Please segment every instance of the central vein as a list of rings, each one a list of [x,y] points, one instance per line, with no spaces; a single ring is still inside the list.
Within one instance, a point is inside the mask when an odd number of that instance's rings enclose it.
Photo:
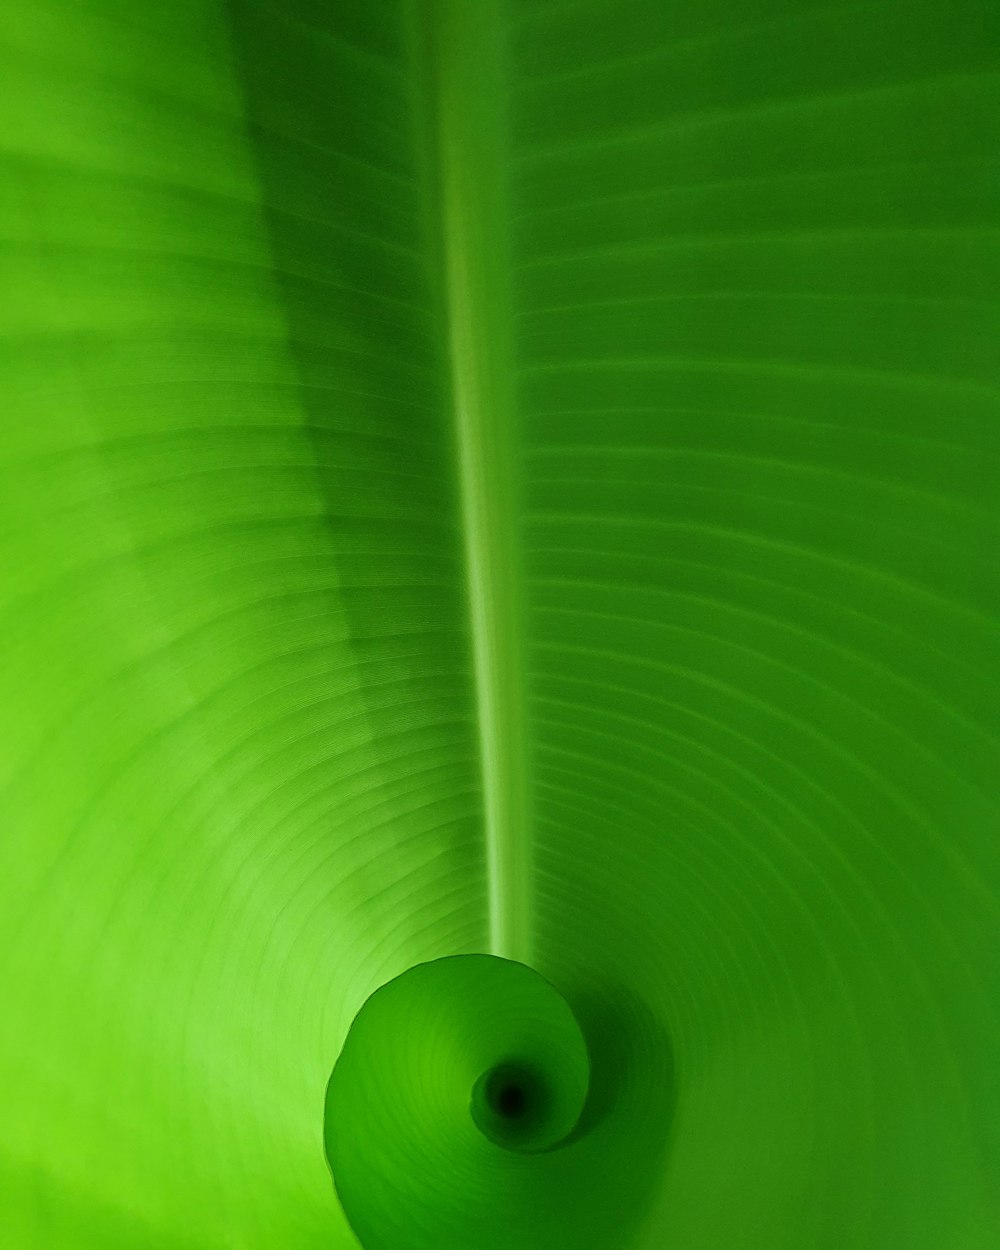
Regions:
[[[490,938],[492,953],[528,962],[530,952],[528,826],[523,733],[522,621],[519,600],[519,509],[513,447],[514,402],[511,360],[505,135],[502,103],[501,32],[496,0],[435,0],[432,51],[436,101],[435,123],[441,193],[445,295],[449,339],[448,350],[456,424],[476,688],[489,880]]]

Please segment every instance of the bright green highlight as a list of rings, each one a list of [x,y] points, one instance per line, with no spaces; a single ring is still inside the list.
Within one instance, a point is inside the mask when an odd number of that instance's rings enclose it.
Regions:
[[[7,0],[0,28],[0,1057],[0,1245],[21,1250],[358,1250],[348,1217],[382,1193],[401,1247],[469,1250],[469,1220],[497,1245],[643,1250],[996,1250],[1000,1210],[1000,167],[1000,8],[990,2],[775,0],[177,0]],[[510,1148],[501,1102],[480,1030],[492,960],[454,996],[447,1028],[421,998],[404,1070],[369,1071],[376,1099],[400,1076],[413,1109],[386,1151],[431,1134],[445,1155],[358,1169],[342,1206],[324,1156],[324,1092],[361,1009],[411,968],[457,967],[489,952],[530,964],[580,1024],[591,1072],[579,1124],[547,1150]]]

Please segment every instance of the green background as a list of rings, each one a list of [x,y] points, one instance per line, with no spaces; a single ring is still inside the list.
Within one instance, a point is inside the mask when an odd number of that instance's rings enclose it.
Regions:
[[[355,1245],[323,1161],[323,1090],[355,1014],[372,991],[416,962],[487,950],[532,964],[573,1003],[608,1076],[603,1120],[550,1193],[526,1189],[520,1220],[589,1202],[606,1244],[686,1250],[996,1250],[1000,1233],[1000,10],[992,0],[670,0],[175,0],[5,0],[0,42],[0,1241],[12,1250],[346,1250]],[[442,1176],[432,1207],[446,1220],[489,1176]],[[408,1245],[449,1245],[446,1232],[422,1224]]]

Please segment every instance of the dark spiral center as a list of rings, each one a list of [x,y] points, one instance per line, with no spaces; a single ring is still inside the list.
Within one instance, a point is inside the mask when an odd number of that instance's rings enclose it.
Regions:
[[[527,1102],[527,1094],[522,1085],[514,1081],[505,1081],[496,1092],[491,1100],[497,1112],[507,1118],[517,1118],[524,1112]]]
[[[530,1066],[515,1061],[503,1061],[481,1076],[473,1095],[473,1117],[480,1128],[490,1139],[511,1149],[522,1149],[543,1122],[550,1103],[550,1094],[540,1073]]]

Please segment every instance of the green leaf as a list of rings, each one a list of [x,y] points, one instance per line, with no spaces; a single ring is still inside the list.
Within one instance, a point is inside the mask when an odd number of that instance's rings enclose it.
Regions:
[[[0,27],[0,891],[0,1243],[22,1250],[320,1250],[357,1245],[323,1159],[324,1089],[359,1010],[414,964],[486,952],[531,965],[570,1003],[590,1047],[591,1095],[574,1136],[539,1157],[481,1145],[420,1199],[408,1246],[450,1246],[469,1206],[497,1212],[492,1244],[695,1250],[995,1250],[1000,1166],[1000,418],[1000,9],[988,2],[755,0],[216,0],[8,0]],[[415,1072],[453,1043],[413,1036]],[[475,1030],[491,1008],[486,979],[467,1004]],[[407,1192],[374,1158],[371,1191]]]

